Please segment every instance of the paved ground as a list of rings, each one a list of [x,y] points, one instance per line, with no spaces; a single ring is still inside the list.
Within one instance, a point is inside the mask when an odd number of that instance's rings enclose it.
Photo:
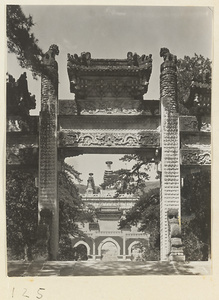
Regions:
[[[187,263],[177,262],[142,262],[120,261],[114,262],[92,261],[73,261],[35,262],[29,263],[21,261],[12,261],[8,263],[8,276],[12,277],[29,276],[31,277],[36,276],[97,276],[130,275],[211,275],[211,262],[191,262]]]

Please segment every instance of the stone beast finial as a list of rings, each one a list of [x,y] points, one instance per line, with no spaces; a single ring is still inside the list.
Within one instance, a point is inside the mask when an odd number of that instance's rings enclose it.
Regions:
[[[170,53],[169,49],[165,48],[161,48],[160,53],[160,57],[163,57],[165,63],[167,61],[172,61],[173,63],[177,63],[177,56]]]
[[[59,49],[57,45],[54,44],[50,46],[48,51],[47,51],[43,57],[43,61],[42,59],[44,65],[48,65],[52,66],[57,67],[57,62],[55,60],[55,55],[58,55],[59,53]]]

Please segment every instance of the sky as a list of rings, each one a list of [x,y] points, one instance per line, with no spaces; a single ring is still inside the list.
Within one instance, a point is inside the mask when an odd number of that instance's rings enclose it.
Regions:
[[[56,6],[48,5],[22,5],[22,9],[25,15],[32,15],[35,25],[33,29],[34,36],[39,40],[38,44],[45,53],[51,44],[58,44],[60,52],[56,59],[59,66],[59,99],[73,99],[74,95],[70,93],[69,82],[67,72],[67,53],[80,55],[81,51],[90,52],[92,58],[126,58],[128,52],[136,52],[140,55],[145,54],[147,55],[152,54],[153,61],[152,74],[150,79],[148,92],[145,96],[145,99],[159,99],[159,84],[160,64],[163,62],[159,55],[161,47],[169,48],[170,52],[174,54],[179,58],[183,58],[185,55],[194,56],[194,53],[200,54],[211,59],[212,57],[212,30],[213,12],[212,8],[206,7],[196,7],[126,6],[97,6],[93,5],[89,6],[61,5]],[[95,164],[96,158],[91,155],[77,157],[69,160],[83,173],[84,184],[90,171],[96,174],[96,181],[98,184],[102,182],[103,174],[105,167],[104,161],[110,158],[98,155],[98,161],[102,163]],[[30,113],[33,115],[38,115],[40,108],[40,80],[33,80],[31,73],[27,71],[29,90],[31,93],[36,95],[37,104],[37,108]],[[17,79],[25,70],[20,68],[14,54],[8,54],[7,71]],[[124,167],[119,161],[119,155],[113,159],[117,168]]]

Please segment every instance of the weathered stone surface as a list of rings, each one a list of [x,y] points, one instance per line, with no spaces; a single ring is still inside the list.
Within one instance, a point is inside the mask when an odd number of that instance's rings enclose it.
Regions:
[[[198,122],[196,117],[194,116],[181,116],[180,115],[179,120],[180,131],[198,131]]]
[[[186,165],[193,166],[191,165],[202,166],[210,166],[211,164],[211,153],[210,149],[200,150],[202,149],[193,149],[185,150],[187,149],[183,149],[180,151],[181,157],[181,163],[182,165]]]
[[[107,99],[97,99],[90,101],[92,100],[79,100],[77,101],[79,112],[82,115],[94,115],[98,114],[103,115],[135,115],[142,114],[143,112],[143,108],[141,102],[143,101],[128,99],[119,100],[117,99],[111,99],[105,98]]]
[[[60,100],[58,101],[59,111],[59,115],[67,116],[70,115],[77,115],[77,108],[75,100]]]
[[[201,115],[200,127],[200,131],[203,132],[211,132],[211,117],[209,116],[204,116],[206,115],[202,116]]]
[[[168,49],[162,47],[160,54],[164,59],[164,61],[161,66],[160,84],[161,106],[161,119],[162,133],[161,137],[162,143],[162,165],[161,184],[160,217],[161,227],[160,225],[161,245],[161,260],[167,260],[170,249],[169,240],[168,218],[167,213],[169,209],[175,209],[179,214],[180,204],[180,175],[179,152],[179,116],[177,110],[176,80],[176,57],[170,53]]]
[[[180,116],[180,131],[191,131],[195,132],[196,131],[207,132],[211,132],[211,117],[209,116],[203,115],[205,116],[198,116],[198,119],[197,117],[193,115],[194,116]]]
[[[168,223],[169,227],[169,260],[179,260],[183,261],[185,260],[185,256],[183,254],[182,242],[181,237],[181,228],[179,222],[179,214],[178,216],[179,209],[169,209],[167,212]],[[179,258],[180,256],[180,260]]]
[[[159,147],[160,143],[160,134],[156,131],[141,131],[131,130],[133,131],[127,130],[82,130],[78,131],[68,130],[62,130],[59,134],[59,146],[62,147],[74,146],[75,147],[130,147],[134,148],[145,147],[145,148],[149,147]]]
[[[58,103],[58,68],[57,63],[55,60],[55,55],[58,54],[58,46],[52,45],[43,58],[43,63],[46,68],[49,71],[42,75],[41,84],[42,85],[41,92],[41,111],[40,115],[39,150],[39,211],[47,210],[51,211],[52,217],[50,229],[50,259],[56,260],[58,249],[59,231],[58,233],[59,223],[59,218],[58,220],[59,211],[57,189],[57,125]]]
[[[181,149],[197,149],[206,150],[206,149],[210,151],[211,145],[211,137],[210,133],[206,132],[197,132],[193,133],[189,132],[183,133],[181,133]]]
[[[133,130],[144,131],[145,129],[148,130],[156,131],[160,132],[160,116],[148,116],[136,115],[138,116],[125,115],[121,116],[117,115],[107,115],[99,116],[95,115],[91,116],[85,115],[83,116],[59,116],[58,120],[59,120],[60,131],[68,129],[79,131],[82,129],[88,130],[93,129],[99,130],[100,128],[103,130],[124,130],[124,129],[132,131]]]
[[[51,232],[52,216],[52,211],[48,209],[42,209],[40,212],[40,221],[38,226],[37,235],[37,245],[36,243],[37,252],[35,256],[34,260],[39,261],[46,261],[51,258],[50,240],[51,236],[50,237]]]

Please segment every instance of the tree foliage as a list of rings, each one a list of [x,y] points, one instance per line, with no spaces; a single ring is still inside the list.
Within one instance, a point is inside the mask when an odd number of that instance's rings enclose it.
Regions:
[[[190,92],[190,87],[193,79],[194,80],[204,82],[211,83],[211,63],[210,59],[203,57],[205,56],[195,54],[193,57],[186,56],[185,55],[183,59],[178,59],[177,64],[177,90],[178,100],[180,111],[181,113],[185,114],[189,114],[189,112],[183,105],[185,101],[186,101],[188,97]]]
[[[73,181],[73,176],[77,181],[81,181],[80,177],[80,173],[76,171],[73,167],[65,163],[63,171],[59,173],[59,186],[58,195],[59,199],[60,221],[60,236],[65,235],[71,234],[73,236],[81,235],[83,233],[78,229],[77,222],[83,222],[87,221],[92,220],[92,213],[90,209],[85,207],[79,194],[78,189],[76,185]]]
[[[64,163],[62,172],[59,173],[59,187],[58,191],[59,203],[59,234],[60,238],[59,247],[59,260],[73,260],[74,258],[73,251],[71,245],[71,236],[78,237],[84,236],[84,233],[79,229],[78,224],[79,222],[82,223],[86,221],[90,222],[93,221],[94,214],[94,210],[89,208],[85,207],[79,194],[78,189],[76,185],[73,181],[73,179],[79,182],[81,181],[80,177],[80,173],[74,169],[74,167]]]
[[[151,165],[147,160],[145,156],[138,154],[130,154],[128,155],[124,155],[120,160],[125,162],[129,162],[133,163],[133,165],[131,169],[121,169],[114,171],[112,175],[103,183],[102,182],[101,186],[104,190],[109,187],[117,188],[118,194],[129,193],[130,193],[134,194],[142,192],[146,185],[146,182],[149,178],[148,170],[149,171],[151,167]]]
[[[144,258],[148,260],[155,260],[159,259],[160,235],[160,207],[159,192],[159,188],[151,190],[147,193],[142,194],[139,199],[136,203],[126,214],[120,221],[119,225],[120,229],[124,228],[128,225],[138,226],[138,230],[150,234],[149,242],[149,246],[145,244],[142,244],[142,247],[146,249],[143,254]]]
[[[38,198],[37,189],[35,186],[35,178],[33,172],[22,171],[14,170],[8,170],[6,177],[6,205],[7,235],[7,245],[10,250],[10,256],[13,260],[13,258],[18,259],[18,258],[32,260],[32,247],[36,241],[36,237],[38,218],[38,205],[37,200]]]
[[[18,60],[21,67],[28,69],[32,72],[34,78],[42,72],[42,67],[41,60],[43,53],[41,49],[38,45],[38,41],[34,35],[31,31],[34,25],[32,16],[26,17],[19,5],[7,5],[7,23],[6,27],[7,35],[7,41],[8,51],[15,54]]]
[[[202,171],[202,172],[194,174],[187,175],[184,181],[184,185],[182,189],[182,237],[184,245],[185,245],[184,250],[187,260],[208,260],[210,255],[211,233],[211,176],[210,171]]]
[[[9,251],[9,259],[19,259],[32,260],[35,250],[35,244],[37,240],[38,216],[38,190],[35,185],[35,179],[36,175],[34,172],[21,170],[7,170],[6,183],[7,237],[7,244]],[[93,211],[84,207],[76,186],[72,180],[72,175],[78,180],[80,174],[72,167],[66,164],[65,163],[63,170],[59,175],[59,191],[58,195],[59,199],[59,219],[60,223],[59,227],[60,243],[60,254],[61,258],[65,257],[65,253],[69,253],[68,248],[70,244],[69,234],[73,236],[83,235],[76,223],[85,221],[86,220],[92,220],[93,216]]]

